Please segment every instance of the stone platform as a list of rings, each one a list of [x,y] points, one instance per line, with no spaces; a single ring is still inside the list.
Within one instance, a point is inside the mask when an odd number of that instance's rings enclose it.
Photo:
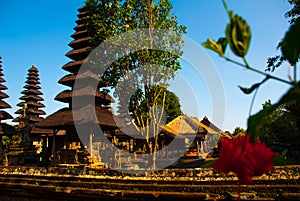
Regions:
[[[209,168],[197,169],[167,169],[151,173],[143,174],[137,171],[133,174],[128,174],[112,170],[104,169],[97,169],[85,167],[74,167],[70,166],[66,168],[48,168],[26,167],[0,167],[0,200],[19,201],[39,201],[43,200],[56,201],[82,201],[87,200],[91,201],[102,200],[140,200],[144,201],[165,200],[235,200],[237,195],[238,183],[237,177],[233,174],[223,175]],[[254,185],[242,185],[241,194],[242,200],[283,200],[300,199],[300,166],[284,166],[275,168],[271,172],[260,177],[254,177]]]

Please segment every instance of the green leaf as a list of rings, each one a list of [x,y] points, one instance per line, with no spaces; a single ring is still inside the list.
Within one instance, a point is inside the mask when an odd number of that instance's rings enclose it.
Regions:
[[[239,86],[240,89],[246,94],[250,94],[256,89],[260,87],[260,85],[261,85],[269,79],[269,76],[266,76],[266,78],[260,82],[252,85],[250,88],[246,88]]]
[[[237,15],[235,15],[230,11],[229,15],[230,17],[230,21],[227,25],[226,30],[226,38],[229,44],[232,51],[236,56],[243,57],[247,54],[250,44],[251,36],[251,32],[250,28],[247,23],[244,19]]]
[[[300,100],[300,83],[298,83],[298,84],[290,89],[286,94],[282,96],[278,103],[269,107],[266,107],[262,110],[254,115],[251,116],[248,120],[248,124],[247,133],[251,135],[251,139],[253,140],[258,138],[262,131],[264,122],[266,122],[268,117],[277,109],[281,106],[291,103],[295,101]]]
[[[218,39],[217,43],[221,45],[223,54],[225,54],[226,48],[228,43],[226,37],[222,37]]]
[[[217,53],[222,57],[224,57],[224,53],[223,49],[224,51],[226,47],[226,44],[225,47],[223,47],[224,45],[224,41],[221,41],[222,43],[223,44],[219,43],[220,39],[219,39],[217,43],[216,41],[209,39],[207,39],[207,41],[202,43],[202,47],[203,46],[208,49],[212,50]]]
[[[253,85],[249,88],[245,88],[240,86],[239,87],[242,91],[242,92],[246,94],[250,94],[261,85],[261,83],[257,83]]]
[[[292,65],[296,64],[299,58],[300,54],[300,36],[299,38],[300,32],[300,18],[297,19],[295,23],[291,25],[289,29],[286,33],[284,38],[281,43],[281,50],[283,55],[290,63]]]

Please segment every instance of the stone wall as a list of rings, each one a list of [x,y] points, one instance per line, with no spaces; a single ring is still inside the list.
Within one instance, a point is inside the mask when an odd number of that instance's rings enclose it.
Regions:
[[[69,177],[67,176],[86,177],[101,178],[108,177],[110,178],[115,177],[120,178],[124,177],[129,178],[145,178],[149,179],[151,178],[160,179],[167,180],[165,179],[176,180],[183,180],[187,179],[196,181],[223,180],[238,180],[234,173],[230,173],[226,175],[223,174],[210,168],[177,169],[165,169],[154,172],[135,171],[131,171],[131,173],[121,172],[121,171],[99,168],[95,168],[75,166],[71,165],[67,167],[19,167],[3,167],[5,166],[0,167],[0,175],[21,175],[44,176],[62,176]],[[300,166],[295,165],[293,166],[277,166],[273,168],[273,170],[263,175],[258,177],[254,177],[254,180],[265,180],[292,179],[296,180],[300,179]]]
[[[166,169],[155,172],[143,173],[137,171],[132,174],[124,173],[113,170],[74,166],[70,166],[62,168],[54,167],[50,168],[36,167],[0,167],[0,200],[17,201],[40,201],[44,200],[53,201],[82,201],[87,200],[91,201],[106,200],[140,200],[144,201],[165,200],[187,200],[191,201],[196,200],[235,200],[238,187],[238,178],[232,173],[224,175],[210,168],[188,169]],[[284,166],[282,167],[276,167],[268,173],[259,177],[254,177],[254,185],[242,185],[242,195],[243,200],[289,200],[290,195],[300,199],[300,166]]]

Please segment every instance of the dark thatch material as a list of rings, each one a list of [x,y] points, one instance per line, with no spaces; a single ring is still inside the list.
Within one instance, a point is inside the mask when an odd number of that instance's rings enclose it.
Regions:
[[[76,75],[74,74],[69,74],[67,75],[66,75],[59,80],[58,83],[68,86],[72,87],[74,84],[75,78],[76,80]]]
[[[5,82],[7,81],[3,78],[1,77],[0,77],[0,83]]]
[[[65,90],[61,92],[54,98],[54,99],[61,102],[67,103],[71,103],[72,101],[72,91],[70,90]]]
[[[93,96],[101,98],[105,100],[112,101],[113,101],[113,98],[108,94],[104,94],[101,92],[97,90],[91,86],[87,86],[83,88],[75,91],[73,91],[73,97],[91,96]]]
[[[0,135],[16,135],[17,133],[14,127],[8,124],[4,123],[0,123]]]
[[[29,119],[31,123],[37,123],[44,119],[45,118],[40,117],[32,116],[31,115]],[[17,117],[13,119],[12,122],[20,122],[20,118],[18,117]]]
[[[0,92],[0,99],[4,99],[9,97],[6,93]]]
[[[11,106],[9,104],[2,100],[0,100],[0,109],[11,108]]]
[[[72,38],[77,39],[84,37],[88,37],[88,33],[87,30],[81,30],[83,31],[78,31],[71,35]]]
[[[85,60],[80,60],[78,61],[73,61],[69,62],[62,67],[62,69],[63,69],[71,73],[77,73],[79,70],[84,61]]]
[[[99,81],[97,80],[99,80],[99,76],[95,73],[89,70],[84,71],[83,73],[77,74],[76,79],[84,79],[89,78],[95,80]]]
[[[82,38],[74,40],[70,43],[69,44],[70,47],[75,48],[85,45],[89,45],[89,41],[91,40],[91,37],[86,37]]]
[[[0,90],[7,90],[7,87],[5,85],[1,84],[0,85]]]
[[[73,125],[73,117],[72,110],[68,108],[63,108],[45,118],[45,119],[40,121],[36,127],[53,129],[56,128],[62,128]]]
[[[90,105],[88,105],[78,110],[74,110],[73,113],[78,117],[80,117],[75,121],[81,124],[83,124],[91,122],[104,126],[106,126],[115,127],[115,128],[124,126],[123,120],[112,114],[113,113],[109,110],[98,107],[94,107]],[[94,119],[94,111],[96,114],[97,119]]]
[[[71,59],[76,60],[78,60],[85,59],[88,55],[88,53],[89,47],[83,47],[85,48],[75,49],[70,51],[65,55]]]
[[[206,116],[201,120],[201,124],[202,123],[212,129],[215,130],[220,133],[221,136],[224,137],[231,139],[234,137],[229,133],[225,132],[224,132],[219,128],[215,125],[209,121],[209,120]]]
[[[87,9],[83,6],[82,6],[77,10],[81,13],[81,12],[85,12],[86,10]]]
[[[17,106],[22,107],[23,107],[25,103],[30,107],[31,106],[33,106],[39,108],[45,107],[45,105],[43,103],[37,102],[30,100],[26,102],[21,102],[17,104]]]
[[[27,84],[29,85],[25,85],[24,88],[29,89],[37,89],[35,90],[41,89],[41,87],[37,85],[31,84]]]
[[[8,112],[4,111],[0,111],[0,120],[10,119],[14,119],[13,118]]]
[[[7,102],[6,102],[1,99],[4,99],[9,97],[6,93],[2,92],[2,90],[6,90],[7,88],[4,84],[0,84],[0,109],[12,108],[11,107]],[[11,119],[13,118],[10,114],[6,112],[1,110],[0,113],[0,121],[6,119]],[[0,72],[0,76],[1,82],[2,82],[6,81],[1,77],[4,75],[2,71],[3,69],[2,70],[2,66],[1,64]],[[2,59],[0,56],[0,61],[2,64]]]
[[[20,93],[25,94],[31,94],[38,95],[42,95],[44,94],[40,91],[33,89],[28,89],[30,90],[25,90]]]
[[[45,115],[46,113],[42,110],[41,110],[34,108],[30,108],[30,106],[27,110],[30,116],[31,115]],[[23,109],[20,109],[16,111],[15,114],[23,114]]]
[[[31,80],[28,80],[24,83],[31,84],[36,84],[34,85],[38,84],[41,84],[39,81],[30,79]]]
[[[25,79],[31,79],[29,78],[36,79],[34,78],[39,77],[39,73],[37,72],[32,72],[34,71],[30,72],[27,73],[28,77]]]
[[[86,71],[80,74],[69,74],[61,78],[58,82],[59,83],[68,86],[72,87],[74,84],[75,80],[81,79],[85,79],[87,81],[81,81],[89,84],[93,84],[94,82],[96,85],[99,79],[98,75],[90,71]]]
[[[50,115],[45,119],[39,122],[40,123],[36,126],[38,127],[45,128],[54,128],[61,129],[65,128],[69,126],[74,126],[73,112],[77,114],[74,115],[81,117],[75,121],[79,124],[84,124],[92,122],[100,125],[113,127],[116,128],[120,126],[120,125],[123,126],[122,120],[112,114],[111,111],[97,107],[93,107],[90,105],[87,106],[78,110],[73,111],[69,108],[65,108],[61,109],[54,113]],[[94,119],[94,112],[96,112],[96,115],[97,119]]]
[[[53,130],[52,129],[48,129],[38,128],[35,126],[34,125],[31,129],[30,134],[37,135],[51,135],[53,134]]]
[[[78,31],[82,31],[86,29],[85,25],[84,24],[80,24],[76,26],[73,28],[73,29],[78,32]]]
[[[32,67],[27,70],[30,72],[39,72],[39,71],[33,64]]]
[[[22,100],[26,100],[24,101],[30,100],[41,101],[45,100],[41,97],[36,95],[26,95],[28,96],[23,96],[18,99]]]
[[[95,91],[95,89],[93,89],[93,87],[88,86],[84,88],[73,92],[70,90],[65,90],[58,94],[55,98],[55,100],[56,100],[67,103],[71,103],[72,101],[72,97],[80,97],[89,96],[93,96],[97,97],[106,101],[113,102],[114,102],[114,99],[108,94],[104,94],[98,91]]]
[[[29,75],[26,79],[29,80],[40,80],[40,77],[39,79],[38,74],[33,74],[35,75],[30,74]]]
[[[217,127],[217,126],[210,122],[208,118],[206,116],[201,120],[201,124],[202,123],[207,126],[215,130],[220,132],[221,130],[221,129]]]

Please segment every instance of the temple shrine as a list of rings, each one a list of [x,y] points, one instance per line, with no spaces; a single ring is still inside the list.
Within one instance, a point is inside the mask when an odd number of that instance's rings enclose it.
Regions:
[[[5,157],[3,157],[3,152],[4,152],[2,144],[2,141],[3,137],[1,136],[6,136],[10,138],[14,135],[16,135],[16,131],[15,131],[14,127],[6,123],[2,122],[4,120],[13,119],[13,117],[7,112],[3,109],[11,108],[11,107],[6,101],[2,100],[5,99],[9,97],[5,92],[2,91],[7,90],[7,88],[4,84],[5,80],[3,77],[4,76],[3,72],[2,63],[2,57],[0,57],[0,164],[5,163]]]
[[[104,92],[100,92],[101,85],[97,85],[98,77],[97,73],[90,69],[84,70],[79,72],[81,66],[88,55],[90,46],[89,43],[90,38],[84,24],[84,20],[87,16],[84,6],[78,9],[79,13],[78,15],[77,26],[74,28],[75,32],[72,36],[74,40],[68,44],[73,49],[65,55],[72,60],[61,68],[70,73],[65,76],[58,81],[61,84],[71,88],[60,92],[55,98],[55,100],[68,104],[68,107],[63,108],[50,115],[39,123],[39,128],[53,129],[52,148],[52,152],[51,152],[53,164],[89,164],[93,160],[87,150],[87,148],[91,150],[92,144],[90,143],[93,130],[91,129],[83,130],[80,137],[78,132],[75,127],[75,122],[73,118],[73,113],[75,112],[80,115],[82,121],[78,120],[83,127],[91,121],[101,126],[101,130],[112,133],[118,128],[115,122],[118,118],[113,115],[110,109],[110,103],[114,101],[111,96]],[[72,101],[89,100],[94,100],[95,106],[86,101],[81,104],[72,105]],[[74,83],[76,79],[81,80],[81,84],[78,89],[74,89]],[[92,116],[91,118],[89,115],[94,113],[94,110],[97,117],[97,123]],[[64,130],[66,135],[58,135],[58,130]],[[96,84],[97,88],[96,90],[92,87]],[[105,145],[100,145],[104,148]]]

